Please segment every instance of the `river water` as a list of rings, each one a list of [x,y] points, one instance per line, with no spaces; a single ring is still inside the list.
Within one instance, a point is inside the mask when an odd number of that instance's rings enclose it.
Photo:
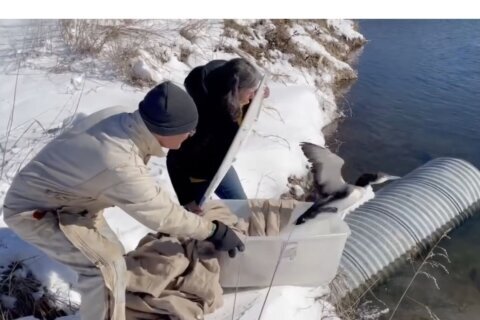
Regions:
[[[326,142],[345,160],[344,175],[351,182],[362,172],[384,171],[392,174],[403,175],[433,158],[447,156],[462,158],[480,168],[480,20],[361,20],[359,24],[361,32],[368,41],[358,59],[356,67],[360,76],[340,103],[348,116],[336,124],[337,131]],[[397,311],[394,319],[433,319],[426,306],[440,319],[480,319],[480,219],[478,214],[452,232],[440,245],[448,251],[451,263],[444,263],[450,274],[428,265],[425,270],[435,277],[440,289],[436,288],[433,280],[422,274],[417,277]],[[407,263],[392,277],[372,291],[381,303],[370,294],[366,298],[379,307],[388,307],[391,311],[410,281],[419,262]]]

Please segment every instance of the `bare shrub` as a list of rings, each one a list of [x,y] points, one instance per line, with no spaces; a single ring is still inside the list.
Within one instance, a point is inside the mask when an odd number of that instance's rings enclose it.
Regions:
[[[316,41],[322,44],[329,53],[333,56],[342,61],[347,62],[349,57],[350,49],[348,45],[335,37],[331,35],[330,30],[325,20],[315,20],[313,28],[305,28],[308,34]]]
[[[258,47],[253,45],[248,41],[244,39],[240,39],[239,41],[240,41],[239,49],[250,55],[255,58],[255,59],[260,61],[265,55],[265,51],[262,47]]]
[[[141,57],[140,50],[150,51],[153,57],[163,62],[167,60],[165,56],[165,52],[160,52],[155,44],[155,41],[147,41],[151,39],[162,39],[162,30],[158,30],[144,21],[130,20],[62,20],[60,23],[64,41],[73,51],[81,55],[93,55],[104,59],[111,69],[115,70],[127,83],[136,86],[150,86],[156,82],[150,79],[141,79],[135,76],[135,72],[132,72],[132,60]]]
[[[181,36],[193,43],[199,38],[200,38],[200,31],[205,29],[209,21],[205,20],[190,20],[184,24],[180,29],[179,32]]]
[[[113,43],[111,49],[107,54],[109,60],[117,70],[122,77],[127,80],[131,79],[130,75],[131,71],[130,61],[138,55],[138,50],[135,44],[127,45],[121,45],[117,43]]]
[[[120,34],[118,22],[115,20],[89,20],[61,20],[61,31],[64,41],[76,52],[83,54],[95,54],[101,52],[107,42],[117,38]]]
[[[33,275],[23,261],[15,261],[9,264],[4,271],[0,273],[0,315],[2,320],[11,320],[26,316],[32,315],[38,318],[43,319],[52,320],[58,317],[74,313],[79,307],[50,292]]]
[[[448,270],[445,265],[445,263],[451,263],[447,252],[443,247],[439,247],[439,243],[445,238],[449,238],[447,234],[451,230],[447,230],[436,242],[430,249],[418,268],[416,270],[412,278],[394,308],[390,315],[389,320],[393,319],[399,307],[405,299],[407,299],[425,308],[430,318],[435,320],[440,319],[433,312],[428,305],[418,301],[412,297],[408,295],[409,291],[417,278],[417,277],[421,275],[431,280],[436,289],[440,290],[436,277],[431,272],[431,270],[439,269],[448,274]],[[430,268],[430,271],[427,269]]]
[[[139,87],[149,87],[155,84],[157,82],[152,78],[141,78],[135,71],[135,64],[146,58],[143,57],[136,40],[131,42],[125,42],[121,43],[117,42],[112,43],[106,55],[108,58],[109,62],[116,71],[128,84]]]
[[[236,22],[235,20],[231,19],[224,19],[224,35],[231,37],[233,37],[236,31],[240,36],[242,35],[251,36],[250,28],[247,26],[242,25]]]
[[[376,286],[380,279],[379,277],[375,277],[369,281],[362,289],[361,291],[349,292],[347,283],[348,279],[343,271],[340,268],[336,275],[329,285],[329,293],[326,297],[326,300],[335,305],[335,313],[342,319],[348,320],[369,319],[377,319],[379,315],[386,314],[389,310],[386,304],[381,300],[372,292],[372,288]],[[371,299],[363,299],[368,295]]]
[[[267,45],[266,50],[278,50],[285,53],[297,54],[298,50],[294,44],[290,41],[292,37],[289,32],[290,21],[284,19],[282,20],[272,20],[272,22],[275,27],[266,32],[265,37],[267,41]]]
[[[448,237],[447,234],[450,230],[448,230],[432,245],[428,248],[425,257],[421,258],[421,262],[419,266],[415,271],[406,288],[403,292],[393,308],[391,308],[382,300],[378,298],[372,290],[376,286],[385,280],[396,271],[401,264],[410,259],[419,256],[425,247],[421,244],[405,254],[403,258],[400,258],[386,269],[373,276],[362,286],[352,291],[348,290],[347,278],[340,268],[337,275],[329,285],[330,292],[326,299],[335,305],[337,315],[342,319],[350,320],[357,319],[376,319],[388,317],[389,320],[393,319],[400,305],[406,300],[414,303],[422,307],[430,319],[438,320],[438,318],[429,306],[413,298],[409,293],[419,276],[423,276],[430,280],[436,289],[439,290],[438,281],[431,271],[438,269],[448,274],[448,270],[444,264],[450,262],[448,255],[445,249],[439,246],[440,241]]]
[[[271,20],[275,27],[267,32],[265,35],[267,42],[266,52],[270,53],[274,50],[278,50],[286,54],[290,54],[289,62],[293,66],[316,70],[320,69],[333,68],[333,65],[331,61],[318,53],[312,53],[300,49],[298,45],[291,39],[296,35],[295,33],[291,34],[289,28],[292,26],[293,20]],[[313,39],[323,45],[323,43],[318,37]],[[270,55],[266,55],[271,59],[274,58]],[[343,74],[338,78],[344,78]],[[305,23],[300,20],[300,24]]]

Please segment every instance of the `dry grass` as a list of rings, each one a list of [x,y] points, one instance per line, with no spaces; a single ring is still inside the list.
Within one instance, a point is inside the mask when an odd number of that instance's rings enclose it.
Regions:
[[[267,47],[265,48],[267,52],[270,50],[278,50],[283,53],[296,55],[298,54],[298,50],[295,45],[291,40],[292,36],[290,35],[289,28],[292,22],[282,19],[284,20],[272,20],[272,24],[276,27],[266,32],[265,37],[267,41]]]
[[[319,30],[317,35],[314,31],[308,33],[314,41],[318,42],[325,47],[329,53],[341,60],[345,60],[349,50],[339,42],[329,42],[319,36],[320,32],[327,32],[328,28],[325,20],[271,20],[275,27],[268,31],[265,35],[267,42],[266,48],[260,48],[266,52],[267,59],[272,59],[271,52],[278,49],[282,53],[291,55],[289,61],[293,66],[308,69],[319,70],[332,69],[334,66],[330,60],[317,53],[310,53],[306,51],[300,50],[297,44],[292,39],[296,34],[289,31],[294,22],[303,25],[307,23],[314,24],[316,30]],[[345,71],[336,77],[336,81],[354,78],[357,77]]]
[[[365,285],[362,290],[358,290],[352,293],[348,293],[347,279],[345,275],[342,271],[339,271],[333,281],[329,284],[330,292],[327,298],[328,301],[335,305],[336,313],[340,318],[345,320],[368,319],[378,319],[379,315],[388,313],[388,306],[374,294],[372,290],[378,283],[381,278],[377,277],[373,277]],[[368,295],[369,299],[365,299]]]
[[[439,246],[440,241],[448,237],[447,233],[451,230],[447,230],[444,234],[436,238],[438,240],[427,248],[421,244],[390,265],[389,267],[374,275],[362,286],[350,292],[347,285],[348,280],[341,269],[335,278],[330,284],[330,292],[326,299],[335,305],[337,315],[342,319],[348,320],[361,319],[376,319],[388,317],[389,320],[394,319],[400,305],[406,300],[414,303],[426,311],[426,319],[438,320],[438,318],[429,306],[412,297],[411,292],[412,286],[421,275],[431,280],[436,290],[440,289],[436,278],[431,271],[438,269],[448,274],[448,270],[444,264],[450,262],[448,255],[445,249]],[[410,260],[420,258],[420,265],[416,269],[406,288],[402,293],[395,305],[391,308],[383,301],[376,296],[372,289],[388,279],[392,275],[397,271],[400,265],[405,263],[405,259]]]
[[[293,20],[285,19],[272,19],[271,22],[273,27],[266,31],[264,38],[267,42],[265,46],[261,44],[257,46],[248,41],[254,39],[259,36],[251,32],[257,27],[265,24],[265,20],[259,20],[251,26],[245,26],[239,24],[233,20],[224,20],[224,35],[228,37],[235,38],[240,42],[239,49],[252,56],[260,63],[265,58],[270,61],[274,61],[276,58],[273,54],[276,50],[288,55],[292,57],[288,60],[292,65],[298,67],[313,68],[317,69],[319,64],[322,63],[322,58],[318,55],[305,53],[298,49],[298,47],[292,40],[292,36],[289,29],[292,27]]]
[[[180,29],[179,32],[181,36],[193,43],[197,40],[200,36],[199,30],[203,30],[207,27],[208,21],[206,20],[190,20],[184,24]]]
[[[58,317],[74,313],[79,308],[68,301],[61,300],[61,298],[50,292],[35,278],[23,261],[16,261],[9,264],[6,268],[0,275],[0,313],[1,320],[9,320],[32,315],[40,319],[52,320]]]
[[[185,46],[175,46],[172,42],[172,34],[176,33],[193,43],[198,39],[205,36],[209,20],[189,20],[184,22],[166,23],[161,24],[150,20],[86,20],[61,20],[60,25],[62,38],[72,52],[81,56],[92,56],[105,63],[108,71],[113,71],[129,84],[140,87],[153,86],[158,80],[156,76],[149,79],[139,78],[137,73],[133,71],[133,66],[138,59],[142,59],[153,70],[157,70],[158,66],[169,61],[173,55],[177,55],[180,61],[186,62],[192,50]],[[69,65],[62,65],[57,69],[65,70]]]
[[[239,49],[255,58],[259,64],[262,64],[262,60],[266,59],[273,62],[277,59],[274,53],[278,51],[282,53],[292,55],[289,61],[293,66],[306,67],[316,67],[319,57],[313,56],[309,56],[301,52],[291,40],[292,36],[289,31],[292,24],[291,20],[285,19],[270,20],[274,27],[266,31],[264,38],[266,41],[266,45],[261,44],[257,45],[252,44],[251,40],[258,38],[258,34],[254,31],[256,27],[265,24],[265,20],[259,20],[250,27],[238,24],[233,20],[224,20],[225,28],[224,35],[231,38],[235,38],[240,42]],[[232,48],[226,47],[225,52],[233,52]]]
[[[238,32],[238,35],[242,35],[251,36],[250,28],[246,26],[237,23],[235,20],[231,19],[224,19],[224,35],[230,37],[234,37],[235,35],[235,31]]]
[[[256,59],[254,60],[260,61],[265,55],[264,48],[256,46],[251,44],[250,39],[254,39],[256,37],[252,32],[253,27],[242,25],[231,19],[224,19],[224,37],[235,38],[240,42],[239,49],[250,55]],[[227,46],[227,47],[222,48],[225,52],[230,53],[236,52],[233,48]]]
[[[248,40],[242,39],[239,40],[240,43],[239,48],[240,49],[245,52],[252,56],[255,60],[259,61],[263,58],[265,57],[265,50],[260,47],[255,46],[251,44]]]
[[[110,62],[117,73],[125,82],[133,86],[140,87],[152,87],[157,83],[152,79],[144,79],[137,77],[133,69],[135,63],[141,59],[140,44],[141,40],[137,40],[130,42],[118,43],[112,43],[107,53],[106,54]],[[160,59],[161,53],[154,51],[157,56],[156,59]]]
[[[96,54],[101,52],[107,42],[117,39],[120,35],[122,26],[118,20],[92,20],[86,19],[84,20],[81,19],[77,20],[61,20],[60,24],[61,26],[61,31],[64,41],[76,52],[82,54]]]
[[[151,25],[135,20],[93,20],[85,19],[83,20],[61,20],[60,24],[61,28],[61,33],[64,41],[72,51],[80,55],[88,55],[104,58],[107,62],[111,69],[115,70],[127,83],[136,86],[151,86],[154,82],[136,78],[132,72],[132,59],[140,56],[140,49],[144,50],[161,62],[169,60],[165,55],[165,51],[159,50],[160,46],[153,44],[147,40],[156,39],[159,43],[162,38],[162,30],[157,30]]]
[[[127,45],[122,45],[113,43],[111,49],[107,54],[110,61],[115,68],[118,74],[130,84],[139,85],[136,78],[131,76],[131,60],[138,56],[138,50],[135,44]]]
[[[346,62],[348,59],[350,49],[346,43],[335,37],[332,29],[328,25],[325,20],[310,20],[304,21],[299,23],[304,24],[310,23],[314,28],[304,28],[307,32],[313,39],[322,44],[329,53],[333,56],[340,60]]]
[[[418,276],[423,276],[431,280],[437,290],[440,290],[436,277],[430,272],[432,270],[439,269],[447,274],[449,273],[444,263],[451,263],[447,252],[443,247],[439,247],[439,243],[445,238],[449,238],[447,234],[451,230],[447,230],[435,243],[428,252],[426,256],[416,270],[412,278],[390,315],[389,320],[393,319],[399,307],[406,298],[425,308],[426,311],[431,319],[435,320],[439,319],[427,305],[414,299],[414,298],[408,295],[410,289]],[[439,257],[442,262],[438,259]],[[427,269],[430,268],[430,271]]]

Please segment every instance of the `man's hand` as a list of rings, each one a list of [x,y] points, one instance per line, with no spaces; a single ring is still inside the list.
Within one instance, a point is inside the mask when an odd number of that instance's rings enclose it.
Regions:
[[[195,201],[193,201],[185,205],[184,206],[185,209],[198,215],[203,216],[204,214],[203,210],[198,205]]]
[[[243,243],[232,229],[227,226],[221,222],[217,220],[213,221],[214,225],[215,223],[216,228],[212,235],[205,240],[212,242],[217,250],[222,251],[228,251],[230,257],[235,257],[237,250],[241,252],[244,251],[245,247]]]

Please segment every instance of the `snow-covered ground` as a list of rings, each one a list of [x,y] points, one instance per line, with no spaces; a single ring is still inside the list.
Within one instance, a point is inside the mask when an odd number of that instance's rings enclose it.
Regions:
[[[215,58],[231,58],[237,55],[229,50],[219,50],[219,45],[232,48],[243,54],[251,53],[243,41],[254,47],[262,47],[269,54],[257,57],[258,64],[270,75],[269,85],[271,92],[250,137],[234,163],[249,198],[277,198],[289,189],[287,178],[292,175],[303,177],[307,172],[306,161],[299,147],[301,141],[325,144],[321,129],[338,116],[333,91],[334,82],[340,78],[354,77],[355,73],[348,64],[332,55],[326,48],[335,48],[349,52],[353,43],[363,42],[363,37],[355,31],[351,21],[329,21],[322,24],[308,23],[293,23],[285,27],[297,51],[286,53],[274,48],[266,49],[266,40],[275,26],[271,21],[238,20],[229,32],[225,32],[223,21],[199,21],[190,37],[187,21],[170,21],[142,22],[160,32],[163,43],[154,50],[148,47],[131,60],[129,71],[146,80],[160,81],[168,79],[181,84],[190,69]],[[59,27],[56,21],[0,20],[0,136],[1,154],[0,205],[15,173],[37,152],[79,113],[88,114],[111,105],[123,105],[135,110],[148,89],[126,85],[108,64],[108,53],[81,58],[69,51],[59,37]],[[327,288],[276,287],[270,290],[242,291],[225,294],[225,307],[210,315],[206,319],[257,319],[262,309],[262,319],[320,319],[334,314],[332,307],[318,298],[327,292]],[[36,249],[17,238],[5,225],[0,214],[0,266],[6,266],[11,261],[36,257],[25,262],[33,267],[31,272],[51,290],[78,302],[80,298],[71,288],[76,276],[73,271],[51,260]],[[106,211],[107,220],[127,250],[135,249],[139,239],[149,230],[118,209],[114,208]],[[169,180],[164,159],[152,159],[150,166],[152,175],[175,196]],[[295,54],[313,55],[318,58],[318,65],[293,65],[289,63]],[[182,58],[182,52],[188,52],[188,56]],[[161,52],[157,57],[151,52]]]

